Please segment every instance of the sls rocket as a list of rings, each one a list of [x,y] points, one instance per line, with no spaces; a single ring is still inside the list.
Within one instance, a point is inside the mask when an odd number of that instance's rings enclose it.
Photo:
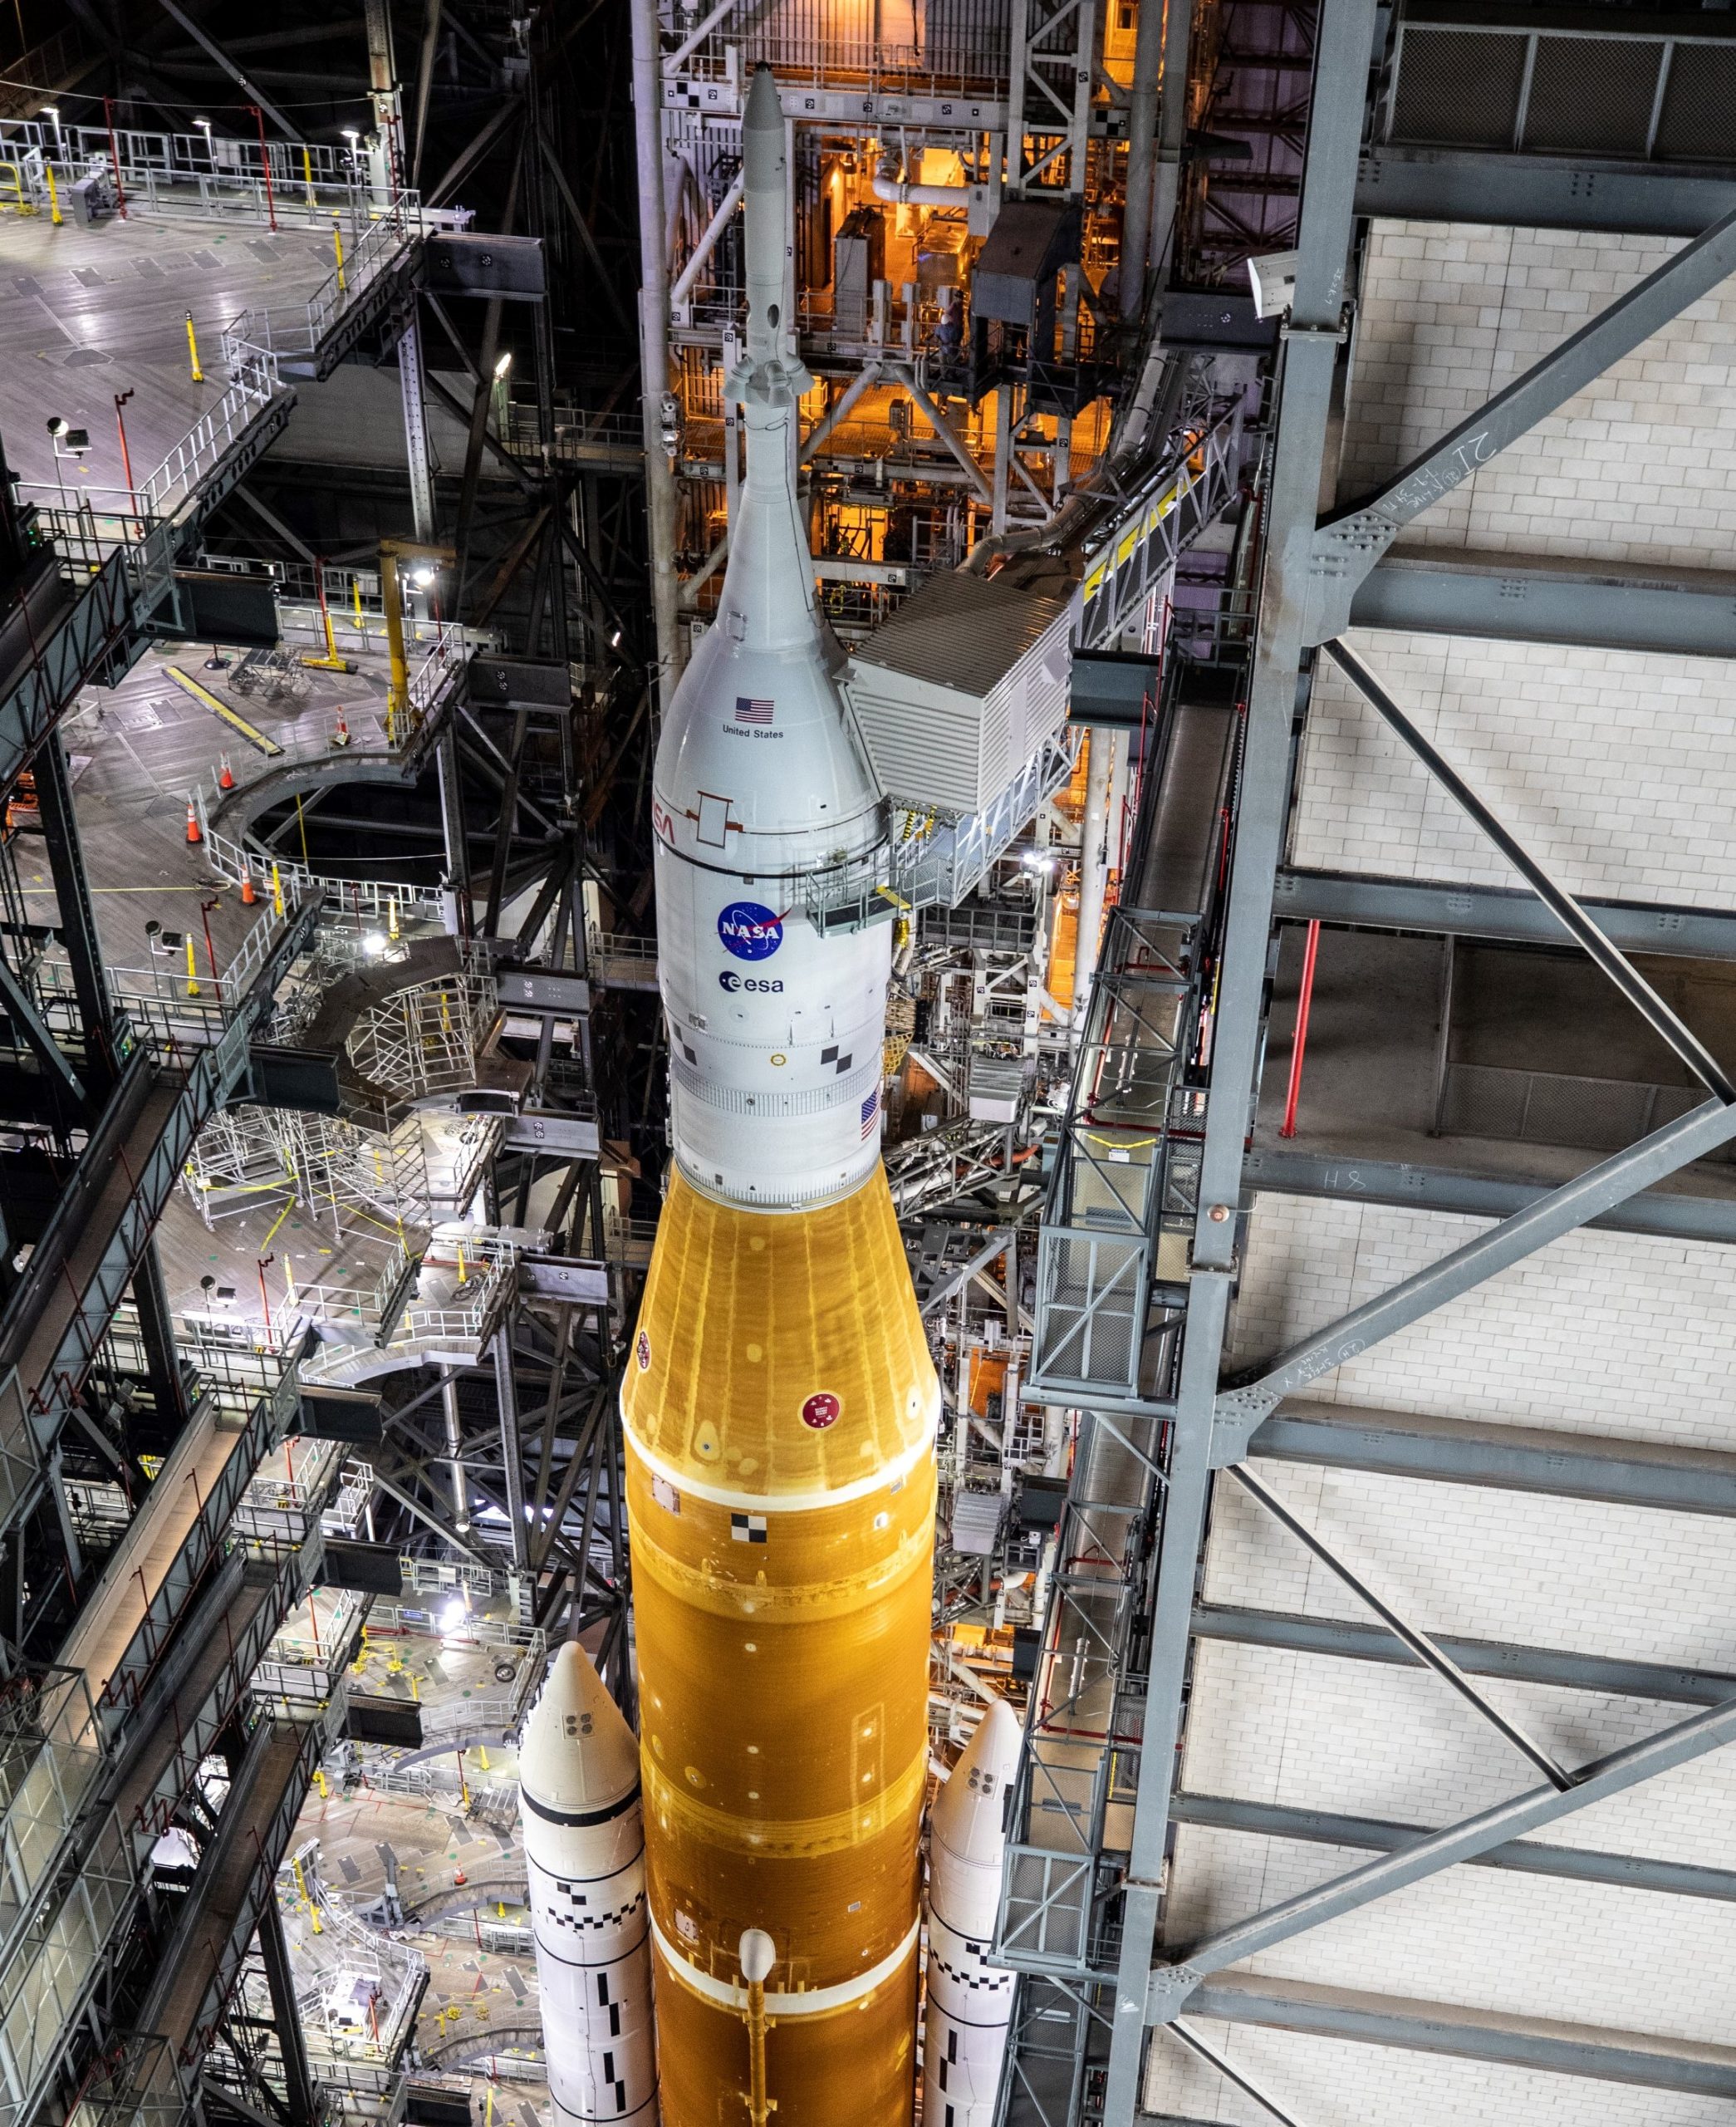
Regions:
[[[1016,1771],[1021,1736],[1018,1718],[1003,1701],[991,1704],[930,1810],[929,1945],[924,2061],[924,2127],[991,2127],[1013,2002],[1015,1974],[989,1962],[1007,1838],[1003,1807]]]
[[[885,808],[835,682],[842,653],[820,618],[796,484],[798,399],[811,381],[791,352],[785,128],[770,72],[753,76],[743,123],[748,297],[746,356],[726,386],[743,407],[748,455],[718,610],[667,710],[653,778],[660,980],[671,1052],[673,1172],[621,1393],[640,1673],[646,1845],[664,2127],[762,2126],[774,2106],[777,2127],[908,2127],[913,2096],[938,1391],[878,1151],[890,926],[817,928],[814,914],[877,872]]]
[[[520,1810],[548,2075],[557,2127],[614,2121],[655,2127],[657,2116],[648,1923],[637,1747],[631,1732],[581,1648],[570,1642],[557,1649],[542,1689],[527,1717],[520,1740]]]

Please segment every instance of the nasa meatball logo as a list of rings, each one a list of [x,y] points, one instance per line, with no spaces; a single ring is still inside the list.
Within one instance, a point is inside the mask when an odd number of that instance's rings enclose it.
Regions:
[[[767,959],[778,950],[783,940],[782,919],[774,911],[756,902],[739,901],[725,906],[718,916],[717,927],[720,941],[729,955],[742,960],[756,961]]]
[[[821,1392],[807,1398],[802,1408],[802,1421],[807,1427],[817,1431],[826,1431],[836,1423],[841,1413],[841,1401],[835,1394]]]
[[[648,1370],[651,1362],[651,1346],[647,1333],[642,1329],[638,1334],[635,1345],[635,1354],[639,1368],[641,1372]]]

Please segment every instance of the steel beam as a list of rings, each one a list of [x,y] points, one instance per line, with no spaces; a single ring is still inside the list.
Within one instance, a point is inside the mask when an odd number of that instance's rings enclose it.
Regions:
[[[76,1108],[81,1107],[86,1095],[81,1080],[37,1011],[35,1003],[3,958],[0,958],[0,1007],[22,1033],[50,1078]]]
[[[1656,1860],[1644,1856],[1552,1845],[1523,1840],[1484,1853],[1469,1864],[1665,1894],[1695,1897],[1727,1903],[1736,1902],[1736,1870]],[[1227,1797],[1182,1794],[1172,1804],[1173,1821],[1209,1829],[1346,1848],[1395,1851],[1421,1836],[1421,1827],[1406,1824]]]
[[[1435,1636],[1437,1644],[1468,1673],[1567,1689],[1670,1703],[1714,1706],[1736,1696],[1736,1675],[1442,1634]],[[1195,1637],[1338,1658],[1409,1667],[1412,1659],[1383,1628],[1356,1620],[1299,1615],[1210,1604],[1197,1604],[1192,1624]]]
[[[1736,266],[1736,211],[1726,214],[1624,296],[1596,315],[1491,400],[1468,417],[1374,493],[1322,523],[1313,546],[1314,577],[1307,640],[1317,645],[1344,632],[1355,591],[1406,525],[1720,283]]]
[[[1121,1938],[1102,2113],[1103,2127],[1130,2127],[1137,2110],[1145,2051],[1145,2003],[1158,1923],[1199,1553],[1210,1492],[1214,1418],[1230,1289],[1235,1270],[1236,1205],[1262,1046],[1266,963],[1275,877],[1288,815],[1292,725],[1303,644],[1303,610],[1341,336],[1356,174],[1376,16],[1372,0],[1325,0],[1319,19],[1292,319],[1277,389],[1275,434],[1265,500],[1266,558],[1248,701],[1233,874],[1223,943],[1212,1075],[1177,1403],[1150,1627],[1146,1707],[1122,1898]]]
[[[1343,1560],[1244,1467],[1238,1466],[1230,1473],[1275,1519],[1376,1614],[1399,1642],[1472,1707],[1558,1789],[1567,1790],[1572,1783],[1569,1775],[1541,1745],[1489,1699],[1430,1636],[1416,1627]]]
[[[1454,553],[1390,553],[1359,586],[1351,600],[1352,626],[1523,642],[1591,646],[1680,656],[1736,657],[1736,578],[1720,572],[1635,568],[1616,564],[1567,564],[1498,554]]]
[[[1331,1152],[1315,1153],[1282,1145],[1250,1153],[1244,1177],[1248,1191],[1365,1201],[1500,1220],[1542,1201],[1549,1192],[1549,1185],[1401,1162],[1381,1162]],[[1583,1221],[1588,1227],[1720,1244],[1736,1244],[1736,1198],[1671,1194],[1654,1190],[1638,1193],[1612,1211]]]
[[[262,1907],[258,1930],[258,1939],[285,2075],[287,2107],[292,2127],[312,2127],[321,2116],[308,2058],[300,2009],[297,2001],[293,1969],[279,1907],[274,1898]]]
[[[56,899],[61,940],[68,955],[86,1052],[85,1076],[91,1093],[100,1097],[112,1083],[115,1068],[113,1009],[105,973],[105,962],[76,824],[70,771],[58,730],[48,733],[36,754],[33,763],[40,816]]]
[[[1736,174],[1700,171],[1666,164],[1498,155],[1486,152],[1380,145],[1362,163],[1356,190],[1356,212],[1361,216],[1685,238],[1694,238],[1736,208]]]
[[[174,0],[158,0],[158,3],[211,58],[218,66],[240,86],[249,99],[272,121],[288,141],[299,144],[302,136],[195,20]]]
[[[1280,915],[1297,921],[1315,920],[1349,926],[1560,946],[1569,936],[1551,911],[1525,890],[1297,868],[1279,873],[1276,902]],[[1588,899],[1580,904],[1611,941],[1623,951],[1736,961],[1736,915],[1664,904]]]
[[[1227,1974],[1198,1992],[1189,2014],[1211,2020],[1260,2025],[1339,2039],[1714,2098],[1736,2098],[1736,2049],[1663,2037],[1504,2016],[1491,2012],[1348,1992],[1295,1981]]]
[[[1326,1466],[1726,1518],[1736,1517],[1736,1454],[1655,1442],[1328,1404],[1289,1404],[1265,1419],[1251,1437],[1250,1456]]]
[[[1617,950],[1572,895],[1563,889],[1410,720],[1375,675],[1345,643],[1336,639],[1324,646],[1328,655],[1363,698],[1527,882],[1607,978],[1696,1077],[1724,1103],[1736,1103],[1736,1083],[1673,1009]]]
[[[1254,1427],[1287,1397],[1365,1350],[1503,1271],[1649,1185],[1736,1137],[1736,1106],[1711,1101],[1579,1175],[1429,1266],[1277,1355],[1258,1375],[1219,1396],[1213,1458],[1219,1466],[1240,1460]]]
[[[1189,1998],[1208,1977],[1462,1862],[1468,1862],[1517,1838],[1704,1755],[1736,1736],[1736,1698],[1696,1714],[1579,1769],[1565,1791],[1551,1785],[1533,1788],[1439,1831],[1420,1835],[1402,1848],[1319,1884],[1202,1939],[1151,1974],[1148,2013],[1153,2021],[1167,2021],[1191,2005]]]
[[[1244,2069],[1235,2064],[1197,2033],[1177,2020],[1166,2026],[1174,2039],[1217,2071],[1221,2076],[1256,2104],[1268,2117],[1279,2123],[1279,2127],[1302,2127],[1302,2122]]]
[[[522,1447],[514,1369],[512,1317],[498,1330],[492,1348],[504,1476],[505,1503],[509,1522],[509,1554],[514,1569],[522,1570],[527,1561],[527,1530],[523,1487]]]

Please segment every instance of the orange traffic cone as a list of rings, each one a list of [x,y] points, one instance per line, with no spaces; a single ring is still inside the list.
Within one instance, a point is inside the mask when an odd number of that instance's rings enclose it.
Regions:
[[[188,803],[185,840],[189,845],[199,845],[203,839],[194,801],[190,798]]]
[[[254,906],[258,899],[251,870],[251,866],[248,864],[244,868],[241,890],[241,899],[243,905],[248,906]]]
[[[346,716],[341,710],[337,719],[337,727],[331,743],[337,747],[347,747],[351,741]]]
[[[454,1881],[455,1886],[462,1887],[467,1880],[465,1873],[461,1868],[454,1870]]]
[[[235,781],[228,756],[224,754],[220,756],[220,769],[218,784],[221,788],[226,790],[233,789],[235,786]]]

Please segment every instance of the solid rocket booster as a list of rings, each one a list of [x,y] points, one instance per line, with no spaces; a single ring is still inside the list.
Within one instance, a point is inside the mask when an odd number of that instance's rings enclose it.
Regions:
[[[657,2114],[648,1924],[638,1755],[632,1733],[581,1648],[570,1642],[557,1648],[520,1739],[520,1810],[550,2087],[557,2127],[608,2121],[655,2127]]]
[[[924,2054],[924,2127],[991,2127],[1013,2006],[1015,1975],[988,1961],[1005,1852],[1004,1799],[1015,1775],[1020,1741],[1018,1719],[1004,1701],[991,1703],[930,1811],[927,2002]]]
[[[819,617],[795,482],[797,400],[810,381],[789,352],[785,130],[771,75],[754,76],[743,118],[748,305],[745,358],[728,384],[743,407],[748,447],[719,607],[667,710],[653,781],[660,979],[670,1044],[673,1172],[622,1394],[641,1702],[641,1759],[664,2127],[761,2126],[770,2104],[778,2127],[905,2127],[911,2117],[938,1392],[878,1152],[890,927],[817,928],[814,916],[879,874],[885,808],[834,680],[842,655]]]

